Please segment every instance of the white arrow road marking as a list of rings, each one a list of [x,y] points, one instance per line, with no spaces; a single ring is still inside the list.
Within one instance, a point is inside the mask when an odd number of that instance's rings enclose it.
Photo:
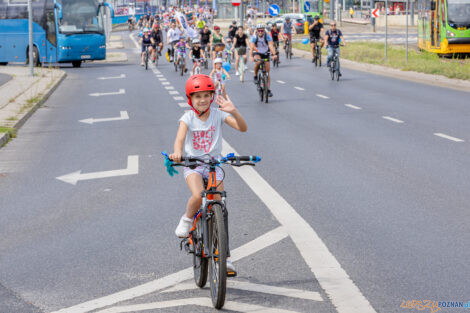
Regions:
[[[404,121],[394,118],[387,116],[382,116],[382,118],[396,123],[404,123]]]
[[[124,301],[129,300],[158,291],[175,285],[181,282],[191,279],[194,275],[192,266],[183,270],[129,289],[125,290],[106,296],[92,300],[67,308],[62,309],[52,313],[83,313],[88,312]],[[284,227],[279,227],[231,251],[231,260],[234,262],[253,254],[282,240],[288,236]]]
[[[280,194],[260,175],[251,167],[232,167],[266,206],[281,225],[283,225],[317,280],[339,313],[361,312],[362,313],[375,313],[375,311],[368,301],[362,294],[358,287],[354,283],[314,230]],[[223,139],[223,154],[232,153],[239,154]]]
[[[323,301],[320,293],[316,292],[302,290],[298,289],[278,287],[274,286],[260,284],[256,284],[248,282],[228,280],[227,283],[227,287],[229,288],[255,292],[296,298],[308,300],[319,301]],[[187,282],[181,283],[171,288],[165,290],[160,293],[165,293],[183,291],[188,290],[201,289],[195,285],[194,281],[189,281]]]
[[[102,77],[96,78],[100,80],[104,80],[117,79],[126,78],[126,75],[124,74],[119,75],[121,76],[109,77]]]
[[[161,309],[184,306],[201,306],[210,308],[214,308],[210,298],[187,298],[185,299],[180,299],[167,301],[147,303],[134,305],[129,305],[113,307],[96,312],[99,313],[118,313],[135,312],[156,309]],[[224,310],[239,312],[254,313],[252,312],[261,313],[297,313],[297,311],[286,310],[266,307],[260,305],[250,304],[233,301],[227,301],[224,306]]]
[[[454,137],[441,133],[434,133],[434,135],[439,137],[443,138],[456,142],[464,142],[464,140]]]
[[[69,184],[76,185],[78,181],[95,179],[132,175],[138,174],[139,162],[139,156],[133,155],[128,157],[127,169],[124,169],[98,172],[91,173],[81,174],[81,170],[76,172],[75,172],[55,178]]]
[[[98,93],[94,93],[88,94],[91,96],[96,96],[94,97],[103,96],[116,95],[125,94],[125,89],[119,89],[119,91],[117,92]]]
[[[129,118],[127,111],[120,111],[120,117],[110,118],[103,118],[97,119],[91,118],[87,119],[79,120],[79,122],[90,124],[96,123],[99,122],[118,121],[119,120],[128,120]]]

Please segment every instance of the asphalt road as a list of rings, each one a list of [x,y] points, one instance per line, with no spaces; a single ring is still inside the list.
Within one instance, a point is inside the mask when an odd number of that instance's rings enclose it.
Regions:
[[[249,71],[245,83],[239,83],[234,73],[227,86],[230,97],[248,122],[248,133],[241,134],[226,127],[223,138],[240,154],[259,154],[264,159],[254,168],[263,180],[254,180],[253,174],[227,169],[226,188],[228,195],[231,247],[239,274],[227,292],[227,308],[236,311],[247,311],[254,306],[274,313],[274,308],[291,312],[409,312],[400,304],[410,300],[466,301],[469,293],[470,196],[468,192],[470,139],[468,93],[344,69],[341,82],[331,81],[325,68],[315,69],[306,59],[283,60],[272,73],[273,97],[268,104],[260,103]],[[16,138],[0,151],[0,312],[86,312],[107,308],[109,312],[214,312],[207,304],[209,291],[195,289],[185,270],[191,265],[191,258],[179,250],[179,242],[173,232],[184,209],[189,194],[181,174],[171,178],[165,172],[160,152],[172,149],[179,118],[183,113],[185,77],[180,77],[165,60],[155,71],[140,68],[134,44],[124,31],[123,38],[130,62],[111,64],[86,64],[80,69],[66,68],[68,76],[59,88],[23,127]],[[138,172],[129,175],[79,181],[74,185],[56,178],[81,170],[82,174],[125,169],[129,156],[138,156]],[[78,120],[119,117],[122,110],[127,112],[129,119],[84,124]],[[116,93],[112,95],[89,96],[95,93]],[[460,310],[443,308],[441,312],[456,312]],[[83,310],[74,310],[84,302]]]
[[[11,76],[4,74],[0,74],[0,86],[4,84],[10,80],[11,78]]]

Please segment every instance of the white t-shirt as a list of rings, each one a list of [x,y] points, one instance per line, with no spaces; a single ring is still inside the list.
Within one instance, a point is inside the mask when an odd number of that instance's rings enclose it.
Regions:
[[[179,41],[180,37],[182,33],[181,33],[180,29],[176,28],[174,29],[170,29],[168,32],[167,36],[170,42]]]
[[[185,155],[189,156],[198,157],[206,156],[207,155],[211,157],[217,157],[221,156],[222,150],[222,126],[229,114],[211,106],[209,118],[204,122],[198,118],[193,110],[185,112],[185,114],[178,120],[183,122],[188,126],[188,130],[186,136],[184,148]]]

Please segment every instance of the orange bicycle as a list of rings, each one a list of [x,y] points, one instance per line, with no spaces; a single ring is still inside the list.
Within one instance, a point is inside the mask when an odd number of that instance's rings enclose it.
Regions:
[[[255,163],[262,159],[257,156],[237,156],[230,154],[220,160],[213,158],[208,159],[193,157],[182,157],[181,162],[177,163],[170,160],[165,152],[163,152],[168,173],[172,176],[177,172],[173,167],[180,166],[194,168],[203,165],[209,166],[209,176],[208,180],[204,180],[204,185],[205,189],[201,192],[202,198],[202,204],[200,209],[194,217],[193,226],[189,233],[189,237],[182,240],[180,246],[181,251],[184,247],[188,253],[193,254],[193,267],[195,283],[198,287],[203,288],[207,282],[208,272],[210,276],[211,295],[213,306],[217,309],[222,308],[225,302],[226,288],[226,281],[227,277],[234,276],[234,273],[227,273],[226,264],[227,258],[230,254],[229,250],[228,235],[228,214],[226,206],[226,191],[217,191],[217,188],[223,180],[218,182],[216,176],[216,168],[223,164],[227,164],[238,167],[246,165],[255,166]]]

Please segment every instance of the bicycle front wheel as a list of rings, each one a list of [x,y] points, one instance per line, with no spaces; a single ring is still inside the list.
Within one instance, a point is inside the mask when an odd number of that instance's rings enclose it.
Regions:
[[[265,74],[264,77],[264,95],[265,103],[268,103],[269,96],[268,93],[269,95],[268,80],[268,74]]]
[[[193,252],[194,250],[193,259],[193,266],[194,278],[195,282],[198,287],[203,288],[207,282],[208,272],[208,259],[203,256],[203,251],[204,247],[203,245],[202,226],[203,220],[200,216],[196,225],[196,229],[192,232]]]
[[[334,63],[333,60],[331,64],[330,62],[330,69],[331,79],[334,80],[335,76],[335,69],[334,71],[335,65]]]
[[[243,58],[240,58],[239,63],[239,70],[240,78],[240,82],[244,82],[244,66],[245,66]]]
[[[211,296],[213,305],[217,310],[223,307],[225,301],[227,273],[226,267],[227,251],[227,234],[225,230],[225,226],[222,206],[219,204],[211,204],[211,210],[213,214],[209,222],[210,254],[211,252],[210,263],[210,276]]]

